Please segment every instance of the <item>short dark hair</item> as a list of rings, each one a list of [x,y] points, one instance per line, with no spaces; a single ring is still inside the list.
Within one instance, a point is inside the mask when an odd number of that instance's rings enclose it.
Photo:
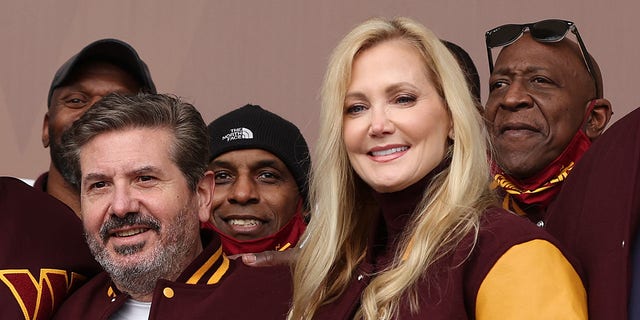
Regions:
[[[464,75],[468,85],[473,97],[479,105],[480,109],[482,109],[482,106],[480,106],[481,99],[480,90],[480,80],[478,72],[476,67],[473,61],[470,56],[463,48],[456,44],[446,40],[441,40],[454,56],[458,62]]]
[[[68,175],[64,178],[74,186],[79,188],[81,183],[80,150],[84,145],[100,134],[130,128],[166,128],[174,134],[174,141],[170,148],[171,159],[181,170],[191,190],[195,191],[199,182],[207,168],[209,151],[209,137],[206,126],[201,115],[194,106],[181,100],[177,97],[163,94],[150,94],[142,93],[130,96],[113,93],[104,97],[78,119],[63,136],[62,141],[65,161],[67,166]]]

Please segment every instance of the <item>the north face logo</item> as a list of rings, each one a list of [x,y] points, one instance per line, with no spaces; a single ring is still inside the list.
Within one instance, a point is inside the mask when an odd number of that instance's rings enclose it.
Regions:
[[[222,140],[225,141],[229,142],[234,140],[247,139],[253,139],[253,133],[250,129],[244,128],[234,128],[229,131],[231,132],[227,134],[222,137]]]

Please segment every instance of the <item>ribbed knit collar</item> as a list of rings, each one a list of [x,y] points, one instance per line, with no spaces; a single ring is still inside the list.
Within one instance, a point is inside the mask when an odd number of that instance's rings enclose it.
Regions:
[[[400,191],[388,193],[380,193],[373,191],[373,196],[380,208],[380,214],[376,220],[373,232],[369,242],[369,254],[377,257],[373,257],[378,265],[382,262],[384,264],[390,263],[392,259],[400,237],[405,230],[414,213],[415,209],[421,201],[425,191],[435,176],[447,168],[450,164],[450,158],[446,158],[435,168],[424,177],[412,185]]]

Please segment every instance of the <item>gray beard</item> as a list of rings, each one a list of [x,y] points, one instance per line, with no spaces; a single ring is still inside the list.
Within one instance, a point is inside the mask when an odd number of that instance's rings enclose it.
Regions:
[[[191,206],[191,200],[166,228],[167,238],[161,240],[160,245],[154,248],[150,259],[144,259],[135,265],[129,266],[122,266],[112,259],[105,247],[104,240],[85,234],[87,242],[95,258],[110,275],[117,288],[121,291],[133,296],[140,295],[151,295],[159,279],[175,280],[196,255],[196,248],[200,240],[198,227],[193,227],[193,219],[195,207]],[[129,246],[123,246],[115,248],[116,254],[124,256],[134,254],[144,249],[145,243]]]

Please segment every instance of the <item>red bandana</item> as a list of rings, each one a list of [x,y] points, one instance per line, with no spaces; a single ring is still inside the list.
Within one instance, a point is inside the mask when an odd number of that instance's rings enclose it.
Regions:
[[[492,189],[500,188],[503,192],[504,196],[502,204],[503,208],[513,211],[521,215],[526,215],[526,213],[521,207],[526,207],[535,206],[546,209],[551,202],[556,196],[560,190],[562,183],[566,178],[577,162],[591,145],[591,142],[582,129],[579,129],[576,133],[563,153],[545,168],[537,174],[527,179],[519,180],[508,175],[494,162],[492,162],[491,169],[494,180],[492,184]],[[582,128],[593,108],[595,101],[592,101],[587,109],[587,113],[583,123]]]
[[[213,229],[220,237],[224,252],[228,255],[234,255],[244,253],[256,253],[270,250],[283,251],[295,246],[306,228],[306,224],[302,215],[302,205],[300,204],[297,211],[289,222],[276,233],[259,239],[245,240],[238,240],[230,236],[225,234],[218,229],[211,223],[206,223],[203,227]]]

